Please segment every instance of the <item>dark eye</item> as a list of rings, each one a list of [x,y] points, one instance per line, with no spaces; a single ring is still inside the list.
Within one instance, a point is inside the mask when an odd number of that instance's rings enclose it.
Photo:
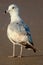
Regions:
[[[12,7],[13,10],[15,7]]]

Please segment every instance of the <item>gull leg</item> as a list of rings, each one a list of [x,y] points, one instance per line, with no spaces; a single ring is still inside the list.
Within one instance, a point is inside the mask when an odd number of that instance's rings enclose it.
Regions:
[[[15,54],[15,44],[13,44],[13,55],[11,56],[7,56],[10,57],[16,57]]]
[[[17,57],[22,57],[23,48],[21,44],[20,56]]]
[[[13,44],[13,57],[15,57],[15,44]]]

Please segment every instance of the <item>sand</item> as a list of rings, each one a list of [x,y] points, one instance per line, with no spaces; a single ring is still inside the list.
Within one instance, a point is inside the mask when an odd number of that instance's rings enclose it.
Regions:
[[[41,0],[0,0],[0,65],[43,65],[43,1]],[[23,48],[23,53],[22,55],[25,56],[21,58],[15,57],[17,58],[8,58],[8,56],[12,55],[12,43],[8,40],[6,32],[7,32],[6,28],[7,30],[7,26],[10,22],[10,19],[9,14],[5,14],[4,12],[7,8],[9,4],[11,4],[12,3],[16,3],[20,9],[20,15],[24,21],[28,24],[31,30],[33,40],[35,47],[37,47],[40,51],[39,53],[38,51],[34,54],[35,53],[31,50],[25,50],[27,49]],[[20,46],[16,46],[16,56],[20,55],[19,54],[20,48]]]

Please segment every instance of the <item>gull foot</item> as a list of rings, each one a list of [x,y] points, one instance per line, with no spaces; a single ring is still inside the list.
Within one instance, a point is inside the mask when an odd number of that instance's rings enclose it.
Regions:
[[[19,56],[17,57],[22,58],[24,56]]]
[[[8,56],[8,58],[16,58],[18,56]]]

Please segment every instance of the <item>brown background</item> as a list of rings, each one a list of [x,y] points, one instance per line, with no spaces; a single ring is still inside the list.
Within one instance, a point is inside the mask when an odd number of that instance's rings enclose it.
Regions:
[[[15,65],[13,64],[18,65],[43,65],[43,0],[0,0],[0,65]],[[7,26],[8,25],[10,21],[9,14],[4,15],[6,14],[4,14],[5,8],[6,10],[9,5],[10,4],[14,3],[17,5],[18,5],[18,6],[20,9],[20,15],[24,21],[28,24],[31,30],[33,41],[35,45],[39,50],[40,48],[40,52],[36,51],[38,52],[35,54],[34,53],[31,49],[31,51],[29,51],[23,48],[23,56],[27,56],[29,57],[24,57],[20,59],[21,58],[8,58],[9,55],[12,55],[12,43],[8,40],[6,32]],[[16,46],[16,55],[20,55],[19,54],[20,47],[18,46]]]

